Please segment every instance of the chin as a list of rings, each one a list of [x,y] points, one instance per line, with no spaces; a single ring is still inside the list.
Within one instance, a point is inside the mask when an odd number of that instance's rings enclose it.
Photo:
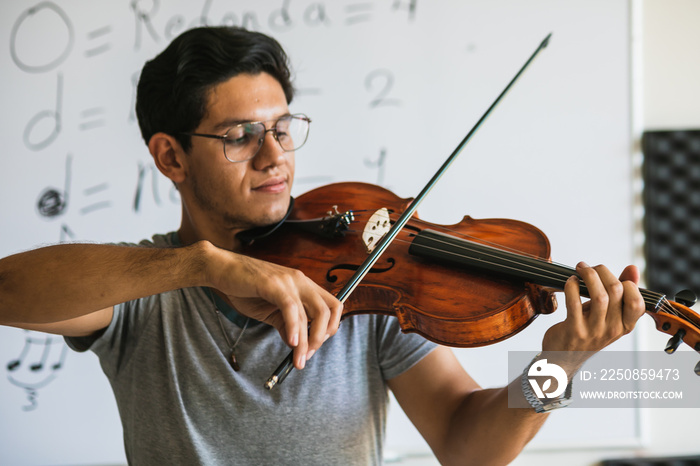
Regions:
[[[285,216],[289,207],[289,200],[282,205],[272,208],[268,211],[262,214],[258,222],[258,226],[265,226],[277,223],[281,221]]]

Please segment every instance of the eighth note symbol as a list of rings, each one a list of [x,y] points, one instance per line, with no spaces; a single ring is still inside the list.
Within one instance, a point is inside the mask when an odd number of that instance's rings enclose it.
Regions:
[[[62,368],[67,354],[67,347],[62,338],[37,332],[25,330],[26,334],[23,347],[18,357],[10,361],[6,365],[9,382],[25,391],[29,404],[23,407],[24,412],[38,408],[38,390],[46,386],[56,378],[56,372]],[[51,351],[56,344],[61,344],[61,353],[56,358],[56,353]]]

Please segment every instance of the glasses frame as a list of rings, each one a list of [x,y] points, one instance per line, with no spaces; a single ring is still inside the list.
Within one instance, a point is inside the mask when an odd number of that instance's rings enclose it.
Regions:
[[[251,121],[240,123],[231,127],[222,135],[209,134],[203,133],[183,132],[182,135],[190,136],[194,136],[221,140],[225,157],[229,162],[234,163],[246,162],[255,158],[263,144],[262,142],[268,132],[272,133],[273,137],[278,143],[281,149],[285,152],[292,152],[301,148],[307,142],[311,120],[307,115],[300,113],[296,114],[287,114],[275,120],[259,121]],[[240,160],[231,160],[226,153],[226,140],[229,133],[236,128],[246,125],[255,125],[262,124],[265,129],[261,135],[259,144],[256,150],[250,157]],[[296,119],[306,121],[308,126],[304,139],[300,145],[290,150],[285,149],[279,140],[277,132],[277,126],[279,122],[286,118]],[[266,122],[274,121],[274,125],[270,128],[265,127]]]

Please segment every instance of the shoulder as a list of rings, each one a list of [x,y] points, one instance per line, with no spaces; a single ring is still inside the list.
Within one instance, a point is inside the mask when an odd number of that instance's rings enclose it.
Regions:
[[[168,233],[163,234],[159,234],[153,235],[151,239],[145,239],[140,241],[137,245],[143,247],[167,248],[178,247],[180,246],[180,242],[178,237],[177,232],[173,231]]]

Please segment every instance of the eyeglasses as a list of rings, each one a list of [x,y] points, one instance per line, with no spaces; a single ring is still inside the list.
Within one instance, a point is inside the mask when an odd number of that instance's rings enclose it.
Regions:
[[[307,139],[311,120],[306,115],[300,114],[283,116],[275,121],[274,127],[267,129],[264,122],[250,122],[242,123],[232,127],[223,135],[218,135],[195,133],[182,133],[183,135],[203,137],[222,140],[225,158],[231,162],[245,162],[255,157],[263,143],[266,133],[271,131],[274,138],[285,152],[295,151],[303,146]]]

